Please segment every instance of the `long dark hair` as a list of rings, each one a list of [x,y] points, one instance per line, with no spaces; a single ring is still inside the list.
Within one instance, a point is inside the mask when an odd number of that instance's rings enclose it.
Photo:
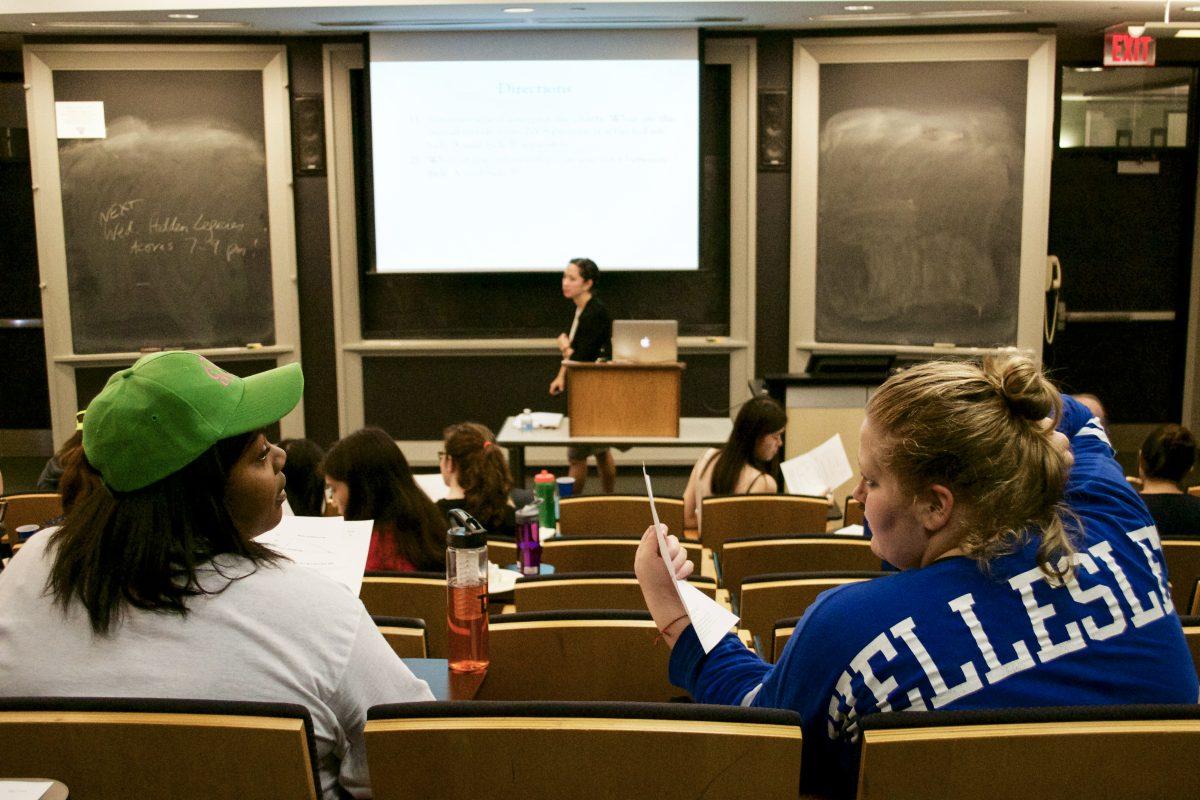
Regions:
[[[219,555],[230,553],[249,559],[257,567],[283,557],[241,535],[225,504],[225,490],[230,472],[244,451],[258,438],[258,430],[221,440],[179,471],[133,492],[113,492],[104,486],[79,496],[61,528],[53,534],[54,561],[46,587],[64,610],[76,599],[86,608],[93,632],[106,635],[119,620],[125,606],[186,615],[188,597],[219,593],[243,575],[227,576],[229,582],[214,591],[201,586],[197,568]]]
[[[295,514],[301,516],[320,516],[323,510],[324,492],[324,477],[320,470],[320,465],[325,453],[320,446],[308,439],[288,439],[278,442],[278,446],[286,452],[286,460],[283,470],[286,477],[286,492],[289,504]]]
[[[467,422],[449,426],[444,431],[444,448],[447,455],[453,459],[468,511],[490,531],[503,527],[507,512],[508,496],[513,484],[504,453],[495,443],[495,437],[490,429],[480,424]]]
[[[1196,460],[1197,448],[1195,439],[1189,429],[1177,424],[1169,423],[1160,426],[1150,433],[1144,441],[1140,449],[1142,464],[1146,476],[1178,483],[1182,482],[1192,468]]]
[[[393,439],[379,427],[368,427],[352,433],[335,444],[327,454],[322,465],[324,475],[347,484],[349,497],[343,512],[347,520],[375,519],[377,534],[394,537],[395,550],[418,570],[442,570],[445,566],[444,544],[447,522],[443,513],[416,484],[407,460]]]
[[[786,412],[776,401],[768,397],[758,396],[744,403],[735,419],[731,435],[713,460],[711,486],[712,494],[731,494],[735,491],[744,466],[749,465],[771,475],[777,467],[780,455],[778,451],[770,462],[760,462],[756,455],[756,446],[761,437],[778,431],[786,426]]]

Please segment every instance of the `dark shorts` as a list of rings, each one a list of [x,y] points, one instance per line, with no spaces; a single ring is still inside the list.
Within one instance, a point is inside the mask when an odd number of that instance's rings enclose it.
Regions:
[[[568,459],[571,461],[586,461],[589,456],[601,456],[609,450],[609,446],[593,445],[568,446]]]

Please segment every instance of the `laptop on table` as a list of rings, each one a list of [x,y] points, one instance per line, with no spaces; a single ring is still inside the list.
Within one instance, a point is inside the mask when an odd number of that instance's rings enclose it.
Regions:
[[[614,361],[642,363],[676,362],[678,358],[677,346],[678,324],[676,320],[614,320],[612,331],[612,349]]]

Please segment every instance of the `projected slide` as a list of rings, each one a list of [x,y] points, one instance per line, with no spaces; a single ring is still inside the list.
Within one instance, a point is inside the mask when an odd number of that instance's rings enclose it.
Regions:
[[[383,272],[506,271],[561,270],[569,258],[585,254],[606,269],[694,269],[698,267],[699,75],[696,60],[553,60],[395,61],[372,62],[370,79],[375,208],[376,270]]]

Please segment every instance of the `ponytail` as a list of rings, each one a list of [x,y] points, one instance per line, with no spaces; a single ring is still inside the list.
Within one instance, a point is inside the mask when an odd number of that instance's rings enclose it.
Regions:
[[[444,450],[453,461],[457,472],[458,482],[464,493],[465,504],[478,520],[490,529],[501,527],[505,520],[509,492],[513,485],[505,456],[490,429],[480,424],[467,422],[449,426],[444,431]]]

